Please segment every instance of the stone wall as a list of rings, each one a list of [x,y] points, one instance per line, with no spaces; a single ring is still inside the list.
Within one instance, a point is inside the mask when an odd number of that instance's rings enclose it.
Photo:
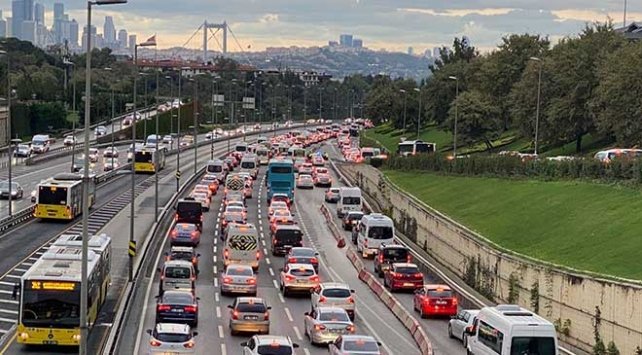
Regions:
[[[625,280],[613,280],[568,269],[529,258],[504,249],[426,205],[403,191],[388,181],[378,170],[366,165],[342,165],[341,169],[377,204],[379,209],[394,219],[398,229],[442,264],[483,295],[498,303],[517,303],[538,313],[557,324],[562,342],[589,353],[594,343],[595,322],[599,319],[599,333],[606,345],[612,340],[623,354],[635,354],[636,347],[642,346],[642,284]]]

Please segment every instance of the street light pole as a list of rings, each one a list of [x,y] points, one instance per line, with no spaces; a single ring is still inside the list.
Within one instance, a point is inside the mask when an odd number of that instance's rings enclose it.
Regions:
[[[193,81],[194,85],[193,112],[193,122],[194,128],[193,126],[194,144],[194,173],[196,176],[197,170],[197,155],[198,151],[197,147],[198,147],[197,141],[198,133],[198,114],[199,116],[198,107],[198,83],[195,75]]]
[[[85,124],[84,131],[84,168],[83,179],[82,202],[82,239],[81,262],[81,288],[79,329],[80,327],[80,338],[79,351],[80,355],[87,355],[88,331],[88,277],[88,242],[89,238],[88,231],[89,199],[88,195],[89,177],[89,163],[90,117],[91,93],[91,36],[87,35],[86,48],[87,46],[85,76],[85,105],[84,120]],[[128,0],[97,0],[98,1],[87,1],[87,27],[89,32],[91,28],[91,15],[92,5],[124,4]]]
[[[8,182],[9,186],[8,201],[8,214],[10,218],[12,215],[12,162],[14,153],[13,148],[12,138],[11,111],[11,92],[10,69],[10,60],[8,51],[2,51],[0,54],[4,54],[6,56],[7,62],[6,66],[7,70],[7,82],[6,80],[7,88],[7,127],[8,155]]]
[[[540,104],[541,87],[542,65],[541,59],[536,57],[529,58],[534,61],[538,62],[539,66],[538,73],[538,82],[537,99],[536,116],[535,135],[534,150],[534,154],[537,155],[538,153],[538,148],[539,126]]]
[[[215,96],[214,90],[214,86],[217,80],[213,80],[211,84],[211,120],[212,128],[210,144],[210,160],[214,160],[214,137],[215,127],[214,129],[215,121],[215,117],[214,94]]]
[[[406,90],[402,89],[400,89],[399,92],[403,94],[403,131],[405,135],[406,129]]]
[[[417,124],[417,130],[416,137],[417,141],[419,139],[420,129],[421,120],[422,102],[421,91],[421,87],[419,88],[414,88],[415,91],[418,92],[419,100],[419,108]]]
[[[457,76],[449,76],[450,81],[451,80],[455,80],[456,82],[456,88],[455,109],[455,113],[454,130],[453,151],[453,157],[456,158],[457,150],[457,134],[458,112],[458,104],[457,100],[459,93],[459,80]]]
[[[137,110],[137,86],[139,73],[138,70],[137,56],[138,44],[134,44],[134,67],[135,73],[134,77],[133,100],[133,117],[131,127],[131,145],[132,149],[130,198],[130,227],[129,242],[131,243],[135,242],[134,220],[135,216],[135,173],[136,151],[136,132]],[[128,278],[129,282],[133,282],[133,272],[134,256],[129,253]]]
[[[323,107],[322,102],[322,96],[323,88],[321,87],[319,87],[319,119],[323,118],[322,117],[322,111]]]
[[[337,98],[338,88],[335,87],[334,90],[334,94],[333,111],[333,120],[336,121],[337,117]]]
[[[176,192],[180,191],[180,155],[181,147],[180,143],[181,125],[181,94],[182,72],[182,68],[179,68],[178,93],[178,101],[177,124],[177,140],[178,138],[177,147],[177,156],[176,179]]]

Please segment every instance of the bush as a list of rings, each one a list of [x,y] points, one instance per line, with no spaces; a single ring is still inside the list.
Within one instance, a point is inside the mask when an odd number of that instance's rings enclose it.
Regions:
[[[383,164],[384,160],[380,158],[371,158],[370,161],[371,166],[372,166],[376,168],[380,168]]]
[[[642,160],[636,159],[625,159],[615,160],[607,164],[594,159],[578,159],[563,161],[535,160],[525,161],[518,157],[491,155],[478,155],[450,160],[440,154],[425,154],[415,156],[405,157],[391,156],[384,165],[389,169],[410,171],[415,170],[436,172],[440,173],[467,176],[510,177],[538,178],[547,180],[564,179],[582,179],[608,182],[625,181],[635,184],[642,184]]]

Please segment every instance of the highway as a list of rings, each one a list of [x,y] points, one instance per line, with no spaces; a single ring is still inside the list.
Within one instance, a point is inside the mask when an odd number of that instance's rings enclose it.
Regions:
[[[389,354],[419,354],[414,341],[395,317],[358,278],[357,274],[342,250],[337,248],[327,228],[319,217],[318,207],[306,202],[321,192],[299,190],[296,194],[295,214],[305,234],[304,245],[315,247],[321,254],[320,277],[322,281],[336,281],[348,283],[356,292],[357,315],[355,323],[358,332],[372,335],[384,344],[384,350]],[[232,297],[221,296],[218,279],[223,268],[221,242],[218,237],[217,223],[221,212],[221,192],[215,196],[211,211],[206,213],[203,233],[198,251],[201,255],[199,267],[201,271],[197,280],[196,292],[200,298],[198,335],[196,353],[237,354],[240,350],[240,343],[250,336],[231,336],[228,328],[229,312],[226,306],[234,301]],[[270,315],[271,323],[270,334],[287,335],[301,346],[300,353],[315,354],[327,353],[326,349],[312,346],[303,334],[303,313],[310,310],[309,294],[285,299],[278,289],[278,274],[283,262],[281,257],[273,257],[268,251],[266,244],[269,240],[266,214],[265,193],[261,173],[254,187],[254,198],[248,201],[248,222],[258,225],[263,247],[263,254],[258,275],[259,297],[263,297],[272,308]],[[146,304],[139,319],[130,319],[127,323],[138,323],[134,344],[124,342],[119,349],[128,353],[144,353],[148,344],[148,336],[144,330],[154,328],[155,298],[158,287],[158,275],[154,272],[154,279],[146,293]],[[162,251],[170,249],[167,242]]]

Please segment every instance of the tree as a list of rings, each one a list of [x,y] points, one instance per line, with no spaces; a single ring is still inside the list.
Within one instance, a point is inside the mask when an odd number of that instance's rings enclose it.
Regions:
[[[479,56],[479,51],[474,47],[470,45],[469,39],[465,36],[461,38],[455,37],[453,41],[453,45],[452,49],[444,46],[440,50],[440,57],[435,60],[435,64],[429,67],[433,73],[441,69],[446,65],[460,61],[470,62],[475,58]]]
[[[470,144],[480,141],[484,142],[489,150],[492,148],[492,140],[498,138],[501,131],[502,122],[500,118],[500,110],[487,95],[481,93],[475,90],[471,90],[460,94],[450,107],[447,125],[452,131],[454,127],[455,118],[457,110],[457,131],[459,138],[463,143]]]

